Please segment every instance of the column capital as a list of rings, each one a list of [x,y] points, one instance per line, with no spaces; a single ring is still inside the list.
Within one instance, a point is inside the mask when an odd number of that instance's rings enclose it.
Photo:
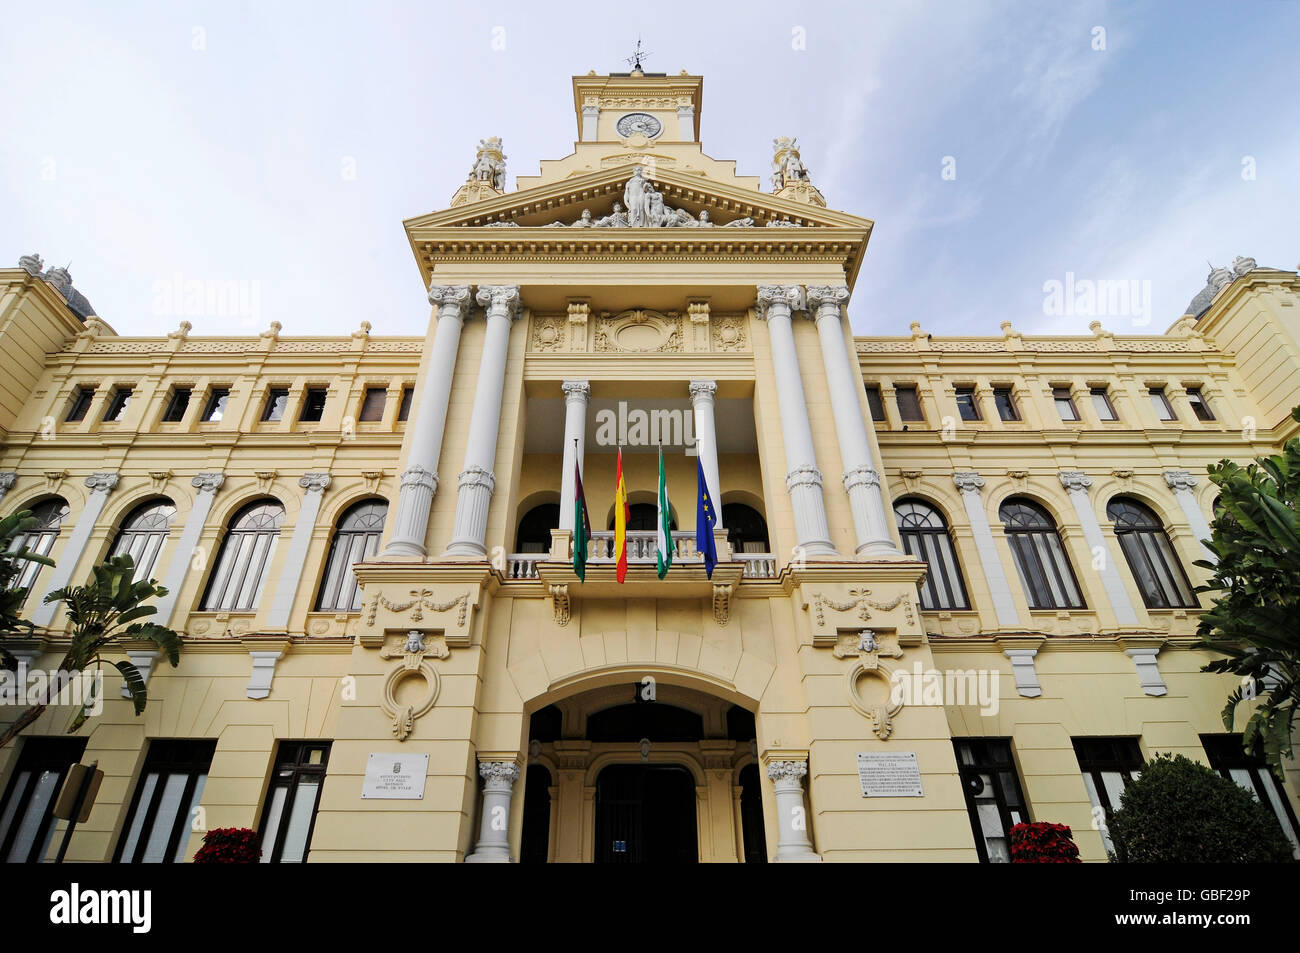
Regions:
[[[792,490],[795,486],[808,485],[822,486],[822,477],[818,467],[811,465],[803,465],[790,470],[786,475],[786,482],[787,490]]]
[[[849,291],[846,285],[829,285],[815,286],[809,285],[807,289],[807,300],[810,307],[817,309],[817,316],[830,315],[839,318],[842,314],[842,308],[849,298]]]
[[[1191,491],[1199,484],[1197,476],[1186,470],[1167,470],[1162,473],[1166,483],[1174,492]]]
[[[1080,492],[1086,494],[1093,481],[1082,471],[1073,470],[1060,472],[1059,477],[1062,485],[1068,492]]]
[[[985,481],[977,471],[958,471],[953,474],[954,483],[961,493],[973,493],[977,495],[985,485]]]
[[[85,478],[84,485],[93,492],[98,492],[108,495],[118,486],[120,478],[118,473],[108,472],[96,472]]]
[[[791,311],[802,310],[806,307],[804,293],[800,285],[757,285],[757,301],[756,306],[760,320],[767,320],[773,308],[784,310],[787,314]]]
[[[511,788],[520,775],[520,767],[517,761],[480,761],[479,766],[479,774],[488,785],[496,784],[501,785]]]
[[[794,781],[800,784],[808,772],[808,766],[806,760],[781,760],[768,763],[767,774],[769,779],[774,782],[783,781]]]
[[[690,397],[693,401],[706,400],[713,400],[716,396],[717,386],[716,381],[707,379],[691,379],[688,384]]]
[[[202,493],[215,494],[224,484],[225,476],[223,472],[202,472],[192,477],[191,484]]]
[[[457,317],[463,321],[471,302],[469,285],[431,285],[428,292],[428,301],[439,308],[439,317]]]
[[[851,490],[856,486],[878,487],[880,483],[879,473],[871,466],[863,464],[845,471],[841,478],[846,490]]]
[[[298,479],[299,485],[305,489],[310,493],[323,493],[329,486],[331,482],[331,475],[327,472],[308,472]]]
[[[496,315],[507,317],[513,320],[519,316],[520,294],[520,285],[490,285],[477,287],[476,300],[478,304],[486,309],[489,316]]]
[[[590,385],[587,380],[571,379],[564,379],[561,384],[567,402],[576,402],[587,403],[590,398]]]

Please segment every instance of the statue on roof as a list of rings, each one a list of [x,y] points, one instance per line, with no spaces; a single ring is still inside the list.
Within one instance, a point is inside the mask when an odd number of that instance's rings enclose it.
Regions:
[[[774,192],[798,181],[809,181],[809,172],[802,162],[796,138],[779,137],[773,140],[774,149],[772,181]]]
[[[505,188],[506,158],[502,151],[502,142],[499,136],[480,140],[475,160],[468,180],[490,183],[492,188],[503,192]]]
[[[632,176],[625,185],[623,196],[623,200],[627,210],[627,224],[632,227],[642,227],[648,224],[646,214],[646,193],[647,187],[654,188],[643,178],[641,165],[637,165],[634,169]]]

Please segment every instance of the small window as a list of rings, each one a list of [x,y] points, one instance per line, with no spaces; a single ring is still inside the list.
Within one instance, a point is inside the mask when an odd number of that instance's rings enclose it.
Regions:
[[[956,402],[960,417],[964,421],[978,421],[982,419],[976,398],[974,387],[957,387],[956,392]]]
[[[288,390],[283,388],[273,388],[268,391],[261,420],[265,422],[280,421],[283,417],[288,397]]]
[[[919,400],[916,386],[898,386],[896,390],[896,401],[901,421],[911,422],[924,421],[924,417]]]
[[[162,418],[163,422],[179,422],[183,419],[188,408],[191,395],[191,388],[173,388],[173,390]]]
[[[42,863],[50,845],[57,825],[52,810],[69,768],[81,759],[86,745],[86,738],[74,738],[33,736],[24,740],[0,809],[0,860],[11,863]]]
[[[304,398],[299,420],[306,422],[318,422],[322,419],[328,392],[325,388],[308,388]]]
[[[986,863],[1010,863],[1009,831],[1013,826],[1029,820],[1013,757],[1010,740],[1005,739],[971,738],[954,740],[960,777],[962,782],[968,811],[976,838],[976,845],[980,861]]]
[[[1124,789],[1140,772],[1144,764],[1136,737],[1114,738],[1076,738],[1072,740],[1087,792],[1094,810],[1101,809],[1103,819],[1100,832],[1106,852],[1112,853],[1114,848],[1105,823],[1120,806]]]
[[[1149,392],[1150,399],[1159,421],[1175,421],[1177,418],[1167,398],[1163,387],[1150,387]]]
[[[1060,417],[1062,421],[1080,421],[1079,415],[1068,387],[1054,387],[1053,392],[1053,398]]]
[[[104,422],[120,422],[124,417],[132,396],[132,389],[128,387],[120,387],[114,389],[103,418]]]
[[[85,418],[95,393],[95,387],[79,387],[74,395],[66,417],[66,422],[80,422]]]
[[[403,388],[397,416],[397,421],[407,421],[409,417],[414,389],[413,386],[407,386]]]
[[[301,742],[281,741],[278,746],[275,769],[267,795],[265,811],[260,829],[261,863],[300,863],[306,861],[331,747],[331,742]]]
[[[1187,388],[1187,399],[1197,419],[1203,422],[1215,421],[1215,417],[1211,410],[1207,400],[1203,395],[1199,387]]]
[[[201,418],[202,422],[218,422],[222,420],[227,407],[229,396],[229,389],[224,387],[213,387],[210,392],[209,397]]]
[[[1115,421],[1119,419],[1105,387],[1096,387],[1089,389],[1094,408],[1100,420],[1105,421]]]
[[[130,811],[114,860],[123,863],[176,863],[184,861],[196,810],[200,803],[217,742],[166,739],[152,741],[134,794]]]
[[[994,402],[1000,419],[1004,421],[1018,421],[1020,416],[1010,387],[994,388]]]
[[[1288,800],[1286,791],[1268,768],[1263,759],[1247,754],[1243,747],[1242,735],[1237,734],[1221,735],[1200,735],[1201,740],[1212,768],[1250,792],[1255,799],[1271,808],[1284,833],[1293,845],[1293,855],[1300,861],[1300,826]]]
[[[363,422],[373,422],[382,420],[386,402],[386,388],[367,388],[363,400],[358,419]]]
[[[870,384],[866,386],[866,396],[872,420],[877,422],[886,420],[886,416],[884,410],[879,386]]]

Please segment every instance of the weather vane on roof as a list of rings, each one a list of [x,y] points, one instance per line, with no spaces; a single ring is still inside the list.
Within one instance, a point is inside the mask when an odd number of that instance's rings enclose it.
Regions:
[[[633,71],[642,71],[642,60],[646,57],[653,54],[642,49],[642,41],[639,35],[637,43],[633,56],[626,58],[625,62],[629,63]]]

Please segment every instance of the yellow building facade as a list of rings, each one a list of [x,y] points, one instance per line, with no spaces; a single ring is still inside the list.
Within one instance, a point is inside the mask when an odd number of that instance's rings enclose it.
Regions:
[[[177,668],[140,643],[122,651],[148,674],[149,707],[138,718],[111,676],[102,712],[69,737],[70,708],[53,707],[0,754],[0,852],[13,861],[51,855],[60,829],[46,803],[71,760],[97,761],[106,778],[68,856],[79,861],[186,861],[213,827],[258,829],[265,861],[995,861],[1007,859],[1007,829],[1022,819],[1070,824],[1084,860],[1106,860],[1104,816],[1143,761],[1168,750],[1212,764],[1267,801],[1295,841],[1298,771],[1279,786],[1226,735],[1219,714],[1235,680],[1199,671],[1210,656],[1194,648],[1200,559],[1215,496],[1205,465],[1272,452],[1297,431],[1288,411],[1300,401],[1300,277],[1243,259],[1221,270],[1164,334],[1021,335],[1008,321],[991,336],[854,336],[846,314],[873,222],[829,208],[791,139],[775,140],[771,189],[700,145],[701,77],[634,74],[574,77],[575,150],[507,190],[501,141],[483,140],[469,177],[445,209],[404,222],[432,309],[424,336],[282,337],[280,322],[252,338],[184,324],[166,337],[117,336],[61,272],[31,256],[0,274],[0,514],[29,509],[43,520],[27,541],[57,563],[32,574],[26,612],[39,628],[16,652],[31,669],[57,666],[69,633],[64,611],[39,599],[122,551],[168,588],[156,618],[185,635]],[[630,501],[627,578],[617,582],[612,505],[620,451]],[[658,449],[671,508],[671,568],[656,572]],[[695,505],[703,484],[719,516],[712,573],[701,556]],[[592,530],[583,580],[572,557],[577,472]]]

